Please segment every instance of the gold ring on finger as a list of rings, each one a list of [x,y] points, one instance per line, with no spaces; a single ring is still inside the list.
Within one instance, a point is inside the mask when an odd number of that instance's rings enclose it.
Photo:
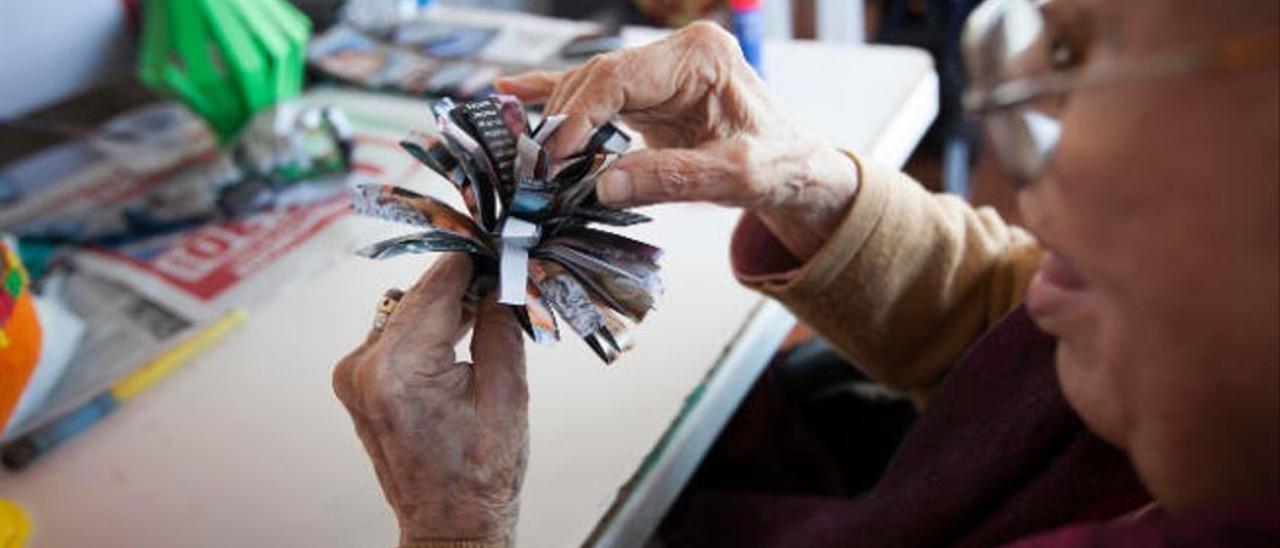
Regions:
[[[404,295],[403,290],[392,288],[385,291],[380,299],[376,309],[376,313],[373,324],[374,330],[379,330],[383,329]]]

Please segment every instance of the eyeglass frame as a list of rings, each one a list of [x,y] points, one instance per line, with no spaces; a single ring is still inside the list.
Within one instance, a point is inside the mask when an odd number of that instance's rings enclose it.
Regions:
[[[972,81],[962,97],[962,105],[968,113],[984,118],[1003,111],[1008,111],[1047,97],[1062,96],[1074,91],[1120,86],[1170,76],[1201,74],[1233,74],[1277,65],[1277,44],[1280,32],[1270,31],[1227,36],[1211,46],[1167,52],[1039,75],[1012,78],[986,88],[977,87]],[[973,13],[962,37],[962,46],[967,67],[977,65],[976,57],[982,54],[994,20],[975,20],[971,18],[993,17],[994,13],[984,13],[981,5]],[[1032,183],[1043,171],[1057,146],[1055,141],[1053,149],[1041,154],[1039,165],[1033,168],[1015,166],[1007,151],[996,151],[1016,177],[1015,188]],[[987,0],[986,4],[992,7],[1017,1],[1034,3],[1038,9],[1050,0]],[[981,25],[987,25],[986,33],[976,30]]]

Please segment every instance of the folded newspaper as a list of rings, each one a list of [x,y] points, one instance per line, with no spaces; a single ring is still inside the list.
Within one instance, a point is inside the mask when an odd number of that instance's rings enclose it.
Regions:
[[[436,199],[393,186],[365,185],[356,188],[352,207],[357,213],[421,227],[423,231],[378,242],[356,251],[362,256],[381,259],[408,253],[437,252],[466,252],[475,259],[478,273],[469,293],[472,299],[497,288],[500,302],[511,306],[527,334],[539,344],[559,340],[557,316],[582,338],[608,364],[631,345],[629,334],[633,326],[644,319],[662,292],[657,263],[661,249],[593,226],[598,225],[621,227],[651,221],[642,214],[605,207],[596,198],[596,180],[629,147],[630,138],[611,122],[597,129],[583,150],[565,159],[552,159],[543,146],[564,120],[563,116],[548,116],[536,127],[531,126],[520,102],[513,97],[497,95],[482,100],[455,104],[446,98],[433,106],[439,133],[412,133],[400,143],[413,156],[451,182],[458,189],[468,212],[461,212]]]

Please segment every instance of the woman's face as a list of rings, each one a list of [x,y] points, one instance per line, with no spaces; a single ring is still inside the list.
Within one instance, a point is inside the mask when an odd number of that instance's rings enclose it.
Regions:
[[[1028,226],[1050,252],[1030,289],[1027,303],[1038,324],[1058,337],[1057,369],[1067,399],[1094,431],[1127,450],[1152,494],[1171,508],[1273,495],[1280,483],[1280,284],[1280,90],[1275,66],[1246,73],[1166,77],[1128,85],[1073,92],[1061,113],[1064,134],[1046,175],[1018,196]],[[1216,44],[1228,36],[1277,30],[1278,8],[1274,0],[1247,2],[1054,0],[1047,16],[1059,25],[1086,25],[1085,65]]]

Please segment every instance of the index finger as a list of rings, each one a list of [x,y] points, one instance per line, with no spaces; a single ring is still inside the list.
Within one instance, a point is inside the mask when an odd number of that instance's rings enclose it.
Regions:
[[[588,140],[592,130],[618,115],[662,107],[678,97],[697,97],[723,76],[725,61],[726,41],[732,42],[732,38],[711,23],[691,25],[659,41],[642,46],[595,56],[585,64],[561,76],[549,97],[546,114],[565,114],[569,117],[559,128],[549,144],[552,157],[562,158],[577,152]]]
[[[516,318],[508,306],[499,304],[493,299],[487,299],[481,303],[477,312],[476,326],[471,340],[471,353],[475,374],[475,386],[478,404],[500,417],[508,414],[511,408],[522,409],[527,399],[527,384],[525,370],[524,335]]]
[[[412,347],[414,351],[451,353],[456,340],[456,335],[465,321],[463,305],[463,296],[471,281],[473,268],[471,259],[461,254],[451,253],[442,255],[405,294],[390,316],[379,338],[397,345],[406,345]],[[454,360],[447,359],[451,366]]]
[[[535,71],[513,76],[498,78],[494,83],[495,89],[500,93],[514,95],[526,104],[540,104],[545,103],[561,80],[564,73],[560,71]]]

